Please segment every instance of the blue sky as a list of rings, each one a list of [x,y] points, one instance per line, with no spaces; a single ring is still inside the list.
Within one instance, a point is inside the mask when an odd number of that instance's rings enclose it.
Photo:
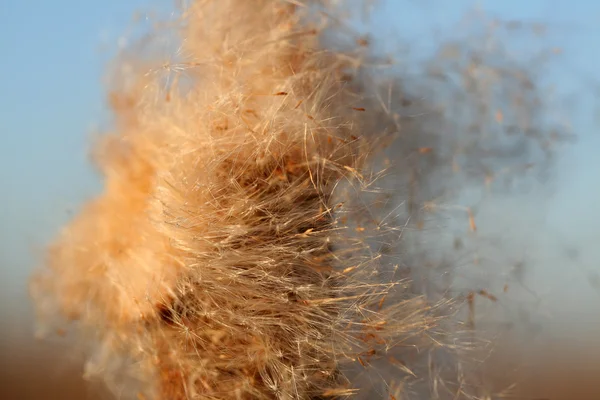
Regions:
[[[25,279],[39,258],[35,251],[46,242],[68,217],[68,211],[99,189],[97,179],[87,163],[85,151],[93,125],[103,123],[104,94],[101,79],[105,65],[120,33],[124,32],[134,11],[147,8],[149,1],[143,0],[89,2],[70,0],[34,0],[30,1],[0,0],[0,47],[2,58],[0,65],[0,186],[2,190],[2,206],[0,210],[0,280],[3,284],[0,296],[0,310],[3,315],[10,312],[5,299],[16,296],[25,299]],[[600,2],[588,0],[492,0],[479,2],[481,7],[507,18],[550,23],[552,34],[548,37],[566,50],[569,58],[568,66],[555,77],[566,85],[573,82],[573,75],[600,77],[594,66],[600,65]],[[595,178],[600,172],[600,162],[596,155],[600,145],[599,135],[587,120],[576,121],[581,138],[563,160],[563,190],[554,199],[554,226],[575,240],[584,241],[599,237],[600,230],[592,226],[588,212],[600,202],[600,186]],[[398,34],[419,39],[424,44],[432,26],[451,27],[474,2],[462,0],[388,0],[383,11],[376,14],[375,31],[382,37]]]

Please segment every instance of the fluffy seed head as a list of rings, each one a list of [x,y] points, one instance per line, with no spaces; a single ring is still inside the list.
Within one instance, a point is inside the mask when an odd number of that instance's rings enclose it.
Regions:
[[[397,366],[396,376],[406,380],[416,374],[389,353],[400,346],[419,350],[435,334],[438,323],[432,306],[403,290],[404,285],[369,242],[386,239],[388,232],[382,222],[371,236],[365,226],[377,217],[368,206],[373,194],[371,163],[379,147],[388,140],[385,113],[377,111],[358,82],[362,67],[355,53],[328,52],[321,44],[322,34],[332,26],[322,3],[268,0],[197,0],[184,10],[169,31],[181,37],[172,61],[164,65],[127,61],[109,96],[115,119],[114,132],[102,136],[93,153],[104,177],[104,192],[87,204],[50,247],[45,266],[33,279],[33,293],[43,315],[61,315],[76,321],[96,348],[93,359],[108,382],[125,368],[139,384],[127,386],[132,397],[166,399],[312,399],[353,395],[362,370],[383,362]]]

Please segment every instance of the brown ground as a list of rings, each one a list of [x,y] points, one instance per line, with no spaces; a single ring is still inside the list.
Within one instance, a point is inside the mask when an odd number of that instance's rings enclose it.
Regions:
[[[32,346],[13,347],[12,351],[3,351],[2,364],[0,375],[0,400],[107,400],[111,398],[96,384],[85,382],[81,377],[81,367],[71,366],[62,351],[51,351],[39,343]],[[507,394],[506,399],[565,400],[600,400],[600,348],[591,348],[580,345],[560,346],[554,342],[540,347],[541,355],[527,367],[522,368],[519,376],[522,383],[519,390],[511,395]],[[506,378],[507,370],[502,368],[510,357],[510,352],[502,352],[496,359],[496,367],[491,372],[489,376],[498,387],[506,386],[510,378]],[[18,352],[19,357],[13,357]]]

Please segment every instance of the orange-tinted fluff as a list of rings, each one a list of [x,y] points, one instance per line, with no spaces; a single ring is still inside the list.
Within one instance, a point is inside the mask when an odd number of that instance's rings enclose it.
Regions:
[[[363,238],[361,200],[369,182],[369,161],[382,137],[381,116],[363,112],[369,100],[351,82],[358,66],[352,57],[325,50],[318,45],[322,25],[307,23],[310,9],[290,1],[262,0],[197,0],[184,12],[178,28],[182,38],[177,60],[168,66],[133,68],[114,89],[110,97],[115,119],[115,132],[104,136],[94,153],[104,176],[104,193],[88,203],[49,249],[46,267],[36,275],[32,289],[41,310],[78,320],[83,330],[94,332],[89,338],[98,343],[102,371],[108,375],[115,359],[134,359],[131,368],[142,384],[131,390],[131,396],[166,399],[306,399],[354,393],[348,379],[354,366],[364,368],[396,346],[435,326],[436,322],[425,302],[400,292],[385,298],[392,287],[402,287],[402,281],[382,282],[386,267]],[[409,369],[397,376],[412,376]]]

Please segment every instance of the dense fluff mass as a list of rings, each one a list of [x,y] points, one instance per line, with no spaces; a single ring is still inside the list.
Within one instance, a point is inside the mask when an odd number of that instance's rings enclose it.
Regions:
[[[309,15],[321,5],[271,0],[197,0],[184,11],[176,29],[181,36],[176,62],[155,68],[131,66],[110,95],[116,132],[104,135],[94,152],[105,181],[103,193],[86,205],[50,248],[45,268],[34,278],[33,291],[42,312],[52,316],[56,311],[79,324],[99,346],[94,359],[107,376],[119,359],[131,359],[130,370],[142,384],[132,389],[131,396],[165,399],[305,399],[354,393],[347,377],[353,365],[363,368],[396,345],[435,325],[426,305],[418,298],[385,296],[403,282],[383,279],[387,270],[365,240],[363,222],[374,216],[362,213],[365,199],[361,193],[369,187],[369,162],[382,138],[381,118],[365,113],[366,99],[352,82],[359,66],[351,56],[327,51],[319,46],[320,33],[328,21],[323,13],[317,22]]]

